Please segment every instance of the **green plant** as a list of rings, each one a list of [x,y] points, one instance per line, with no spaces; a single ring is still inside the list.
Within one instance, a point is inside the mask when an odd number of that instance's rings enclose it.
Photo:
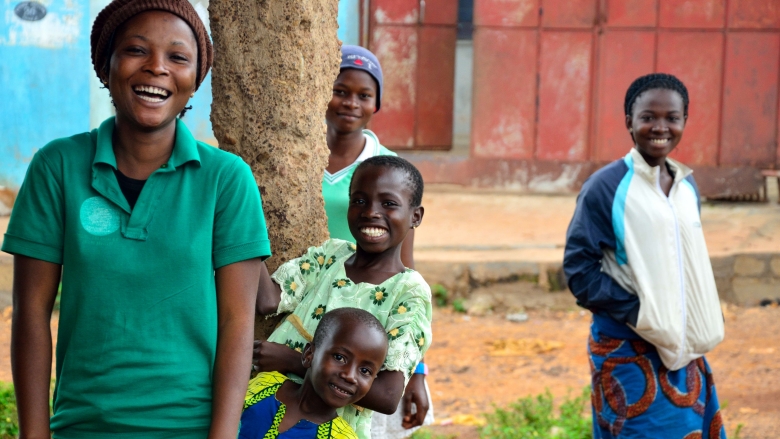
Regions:
[[[590,390],[586,387],[580,395],[574,398],[568,396],[560,405],[557,417],[553,405],[553,397],[549,390],[543,394],[532,397],[521,398],[504,409],[496,407],[495,412],[486,415],[487,425],[482,428],[480,438],[485,439],[524,439],[528,438],[549,439],[557,438],[564,439],[581,439],[590,438],[592,433],[592,422],[590,417],[583,416],[583,411],[590,398]]]
[[[9,439],[16,438],[19,432],[16,401],[13,384],[0,382],[0,439]]]
[[[431,431],[425,428],[421,428],[413,433],[410,437],[410,439],[454,439],[458,436],[454,435],[440,435],[432,433]]]
[[[453,309],[457,312],[462,313],[466,313],[467,311],[464,300],[460,298],[453,300]]]
[[[437,283],[431,285],[431,290],[435,303],[439,307],[444,307],[448,304],[449,300],[449,294],[447,289],[442,285]]]
[[[740,433],[744,426],[744,424],[740,423],[736,426],[734,433],[731,437],[733,438],[731,439],[741,439]]]

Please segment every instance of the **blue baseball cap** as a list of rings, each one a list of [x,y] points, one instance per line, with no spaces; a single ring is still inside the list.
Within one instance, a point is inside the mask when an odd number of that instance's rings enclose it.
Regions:
[[[363,70],[373,77],[378,86],[376,102],[376,111],[379,111],[380,107],[383,84],[383,76],[381,67],[379,62],[375,55],[370,51],[360,46],[352,45],[341,45],[342,58],[340,66],[340,70],[347,69],[352,69]]]

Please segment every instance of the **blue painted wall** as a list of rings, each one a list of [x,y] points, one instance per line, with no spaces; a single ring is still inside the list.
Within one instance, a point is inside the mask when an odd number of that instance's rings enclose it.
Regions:
[[[360,0],[339,0],[338,13],[338,38],[345,44],[358,45],[360,40]]]
[[[90,17],[88,3],[75,1],[48,1],[48,12],[41,21],[24,21],[13,12],[18,1],[5,1],[0,8],[0,99],[0,184],[16,188],[23,179],[28,163],[35,151],[53,139],[89,129],[89,77],[91,69],[89,42]]]
[[[102,88],[92,68],[89,37],[92,23],[97,14],[111,0],[38,0],[47,7],[47,15],[41,21],[25,21],[16,16],[14,9],[22,0],[5,0],[0,7],[0,134],[0,185],[16,189],[21,185],[29,162],[35,152],[51,140],[72,135],[95,128],[114,112],[108,92]],[[210,122],[211,92],[210,73],[190,103],[193,107],[183,119],[197,139],[216,145]],[[360,0],[339,0],[338,37],[346,44],[358,44],[360,23],[359,14]],[[208,0],[190,0],[208,27]]]

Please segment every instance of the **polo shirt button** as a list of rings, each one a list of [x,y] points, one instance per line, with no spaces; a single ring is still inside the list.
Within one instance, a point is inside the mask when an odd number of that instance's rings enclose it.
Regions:
[[[168,166],[168,164],[163,164],[162,163],[161,168],[167,168]]]

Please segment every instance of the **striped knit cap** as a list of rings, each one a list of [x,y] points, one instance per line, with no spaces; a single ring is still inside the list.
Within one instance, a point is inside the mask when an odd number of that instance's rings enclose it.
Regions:
[[[115,31],[125,22],[134,16],[145,11],[156,10],[167,11],[180,17],[190,26],[197,42],[198,50],[198,65],[197,86],[199,87],[212,65],[213,59],[213,49],[206,28],[192,5],[186,0],[114,0],[101,11],[96,18],[91,31],[91,53],[94,69],[100,78],[101,71],[107,63],[111,55],[110,50]]]

